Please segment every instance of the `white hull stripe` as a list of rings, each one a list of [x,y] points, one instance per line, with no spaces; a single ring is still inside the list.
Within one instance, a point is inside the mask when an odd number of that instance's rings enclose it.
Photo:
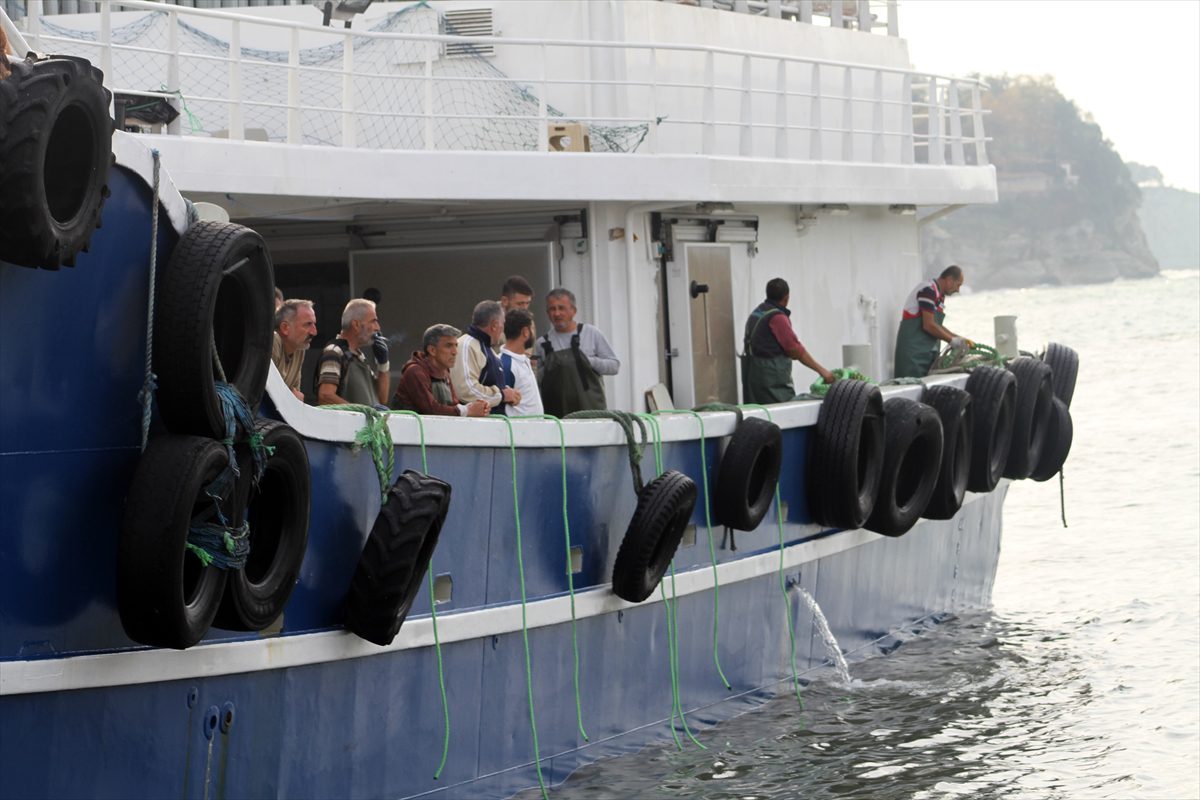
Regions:
[[[330,631],[257,640],[200,645],[185,651],[159,649],[135,650],[52,659],[0,662],[0,696],[182,680],[318,664],[431,646],[434,642],[431,618],[408,619],[391,646],[379,647],[345,631]],[[438,618],[439,639],[446,644],[521,631],[521,607],[519,603],[443,615]],[[860,528],[789,546],[784,553],[784,570],[831,556],[883,538]],[[575,615],[578,620],[662,602],[658,592],[639,605],[623,601],[603,585],[575,594]],[[780,571],[780,554],[777,550],[718,565],[718,581],[723,587]],[[531,629],[558,625],[571,621],[571,597],[561,596],[527,603],[527,626]],[[711,565],[676,575],[675,595],[684,596],[711,591],[714,583]]]

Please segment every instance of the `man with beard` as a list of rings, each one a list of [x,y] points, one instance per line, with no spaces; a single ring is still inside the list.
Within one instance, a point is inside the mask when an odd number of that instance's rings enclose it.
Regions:
[[[304,401],[304,395],[300,388],[302,368],[305,354],[317,333],[317,329],[313,301],[301,299],[291,299],[282,303],[276,312],[275,319],[276,330],[273,336],[272,359],[288,387],[299,400]]]
[[[508,409],[509,416],[519,416],[540,415],[544,413],[541,397],[530,358],[526,354],[535,339],[535,327],[532,315],[527,309],[513,308],[506,313],[504,324],[505,345],[500,349],[500,359],[507,386],[516,389],[521,399]]]
[[[316,382],[319,405],[344,404],[355,404],[375,406],[387,410],[379,403],[378,376],[366,361],[362,349],[374,345],[375,335],[380,329],[374,302],[364,299],[352,299],[343,311],[339,336],[324,349],[319,362]],[[377,363],[381,375],[386,375],[388,368],[386,351]]]

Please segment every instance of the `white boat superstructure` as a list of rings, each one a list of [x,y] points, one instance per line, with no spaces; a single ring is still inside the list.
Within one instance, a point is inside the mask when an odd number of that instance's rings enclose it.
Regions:
[[[794,318],[802,339],[828,366],[840,363],[839,344],[868,343],[874,347],[873,375],[887,377],[897,308],[920,275],[919,220],[947,207],[996,200],[995,172],[988,164],[978,81],[914,72],[896,28],[896,4],[746,3],[689,4],[643,0],[619,2],[500,2],[374,3],[348,28],[322,27],[320,10],[298,5],[213,10],[133,0],[99,4],[96,14],[42,16],[35,0],[23,24],[34,48],[80,54],[101,65],[129,126],[145,130],[187,198],[218,203],[267,237],[282,280],[328,303],[372,285],[388,294],[389,336],[410,343],[436,312],[459,322],[473,301],[433,295],[399,299],[451,269],[463,271],[449,280],[490,284],[497,273],[524,272],[540,287],[567,285],[579,295],[580,317],[606,330],[624,366],[608,385],[613,405],[641,410],[646,389],[666,382],[677,405],[736,398],[736,361],[741,321],[776,274],[792,281]],[[182,113],[166,125],[139,122],[137,108],[162,98]],[[875,11],[886,11],[886,35],[870,35]],[[829,25],[812,24],[814,10],[830,14]],[[706,295],[689,292],[692,282],[711,287]],[[813,377],[797,368],[798,388]]]

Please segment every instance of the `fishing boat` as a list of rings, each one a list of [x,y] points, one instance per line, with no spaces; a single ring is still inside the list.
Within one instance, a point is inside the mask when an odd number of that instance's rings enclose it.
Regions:
[[[0,86],[0,500],[0,797],[501,797],[558,784],[583,765],[659,742],[702,748],[711,726],[803,686],[834,659],[875,656],[957,611],[988,606],[1000,546],[1002,507],[1010,479],[1052,477],[1069,451],[1074,353],[1061,345],[1011,362],[888,385],[896,326],[906,294],[920,279],[919,226],[962,205],[996,201],[978,81],[913,71],[894,2],[659,2],[333,2],[312,4],[5,2],[0,17],[12,52]],[[539,303],[552,286],[572,289],[581,319],[606,333],[621,363],[605,385],[610,413],[582,418],[448,418],[312,405],[313,348],[302,402],[271,363],[272,287],[314,301],[323,340],[337,331],[343,304],[371,287],[392,353],[417,350],[427,325],[463,323],[514,272],[533,283],[538,329],[550,327]],[[803,394],[812,374],[796,366],[797,399],[764,406],[738,403],[742,326],[772,277],[787,279],[799,338],[827,365],[847,354],[856,375]],[[825,650],[826,623],[841,651]]]

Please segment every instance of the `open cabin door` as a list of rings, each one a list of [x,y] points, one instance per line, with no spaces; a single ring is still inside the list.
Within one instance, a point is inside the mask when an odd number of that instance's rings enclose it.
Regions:
[[[676,407],[687,408],[709,402],[738,403],[736,358],[739,336],[733,316],[731,245],[716,243],[678,243],[674,260],[667,269],[670,326],[672,347],[673,400]]]

